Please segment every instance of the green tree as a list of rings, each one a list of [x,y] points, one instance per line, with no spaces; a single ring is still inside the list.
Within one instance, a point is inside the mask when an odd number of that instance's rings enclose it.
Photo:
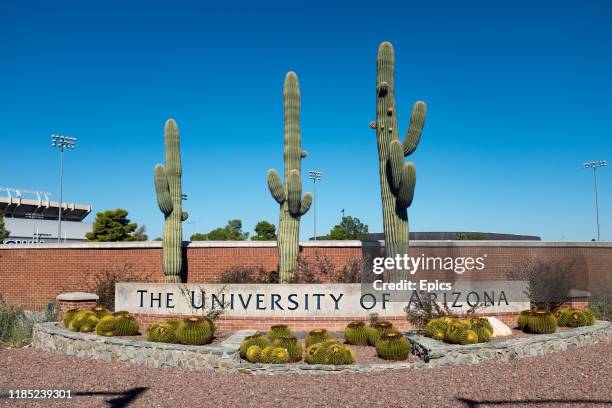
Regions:
[[[363,240],[367,239],[368,233],[368,226],[362,223],[357,217],[345,216],[338,225],[334,226],[328,235],[324,236],[323,239],[330,240]]]
[[[134,241],[138,239],[133,235],[137,228],[137,223],[131,223],[127,217],[128,211],[121,209],[116,209],[114,210],[110,210],[98,212],[96,215],[96,219],[94,222],[92,231],[86,234],[87,239],[90,241],[106,242],[129,241]]]
[[[191,241],[240,241],[247,240],[250,233],[242,231],[242,224],[241,220],[236,219],[234,220],[229,220],[226,226],[222,228],[217,228],[205,234],[199,233],[194,233],[191,237]]]
[[[276,230],[275,225],[264,220],[262,220],[256,224],[255,229],[256,234],[250,239],[256,241],[271,241],[276,240],[277,236],[276,235]]]
[[[5,225],[4,218],[2,214],[0,214],[0,241],[2,241],[9,237],[10,231],[6,230]]]

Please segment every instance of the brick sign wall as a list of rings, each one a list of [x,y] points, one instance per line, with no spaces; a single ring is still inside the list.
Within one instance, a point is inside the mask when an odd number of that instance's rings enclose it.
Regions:
[[[117,273],[127,279],[154,282],[163,282],[163,273],[161,267],[161,242],[97,243],[26,245],[0,245],[0,293],[4,299],[28,308],[43,308],[61,292],[91,291],[97,279],[101,279],[105,274]],[[485,280],[505,280],[507,271],[520,260],[537,258],[551,260],[566,258],[574,259],[576,267],[581,277],[575,287],[588,290],[589,286],[612,274],[612,242],[484,241],[413,241],[410,255],[416,257],[421,255],[437,257],[478,257],[486,255],[485,270],[477,272],[433,274],[419,274],[422,279]],[[277,269],[276,245],[272,242],[193,242],[186,247],[187,283],[217,283],[221,273],[232,266],[246,265],[264,268],[269,271]],[[302,242],[301,255],[312,258],[316,254],[325,256],[338,266],[342,266],[353,257],[382,255],[379,243],[362,243],[358,241],[326,241],[322,242]]]

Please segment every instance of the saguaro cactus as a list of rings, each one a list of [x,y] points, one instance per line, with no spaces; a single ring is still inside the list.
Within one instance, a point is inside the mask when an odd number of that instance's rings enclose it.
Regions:
[[[305,193],[302,198],[301,167],[301,159],[306,157],[307,153],[301,150],[300,105],[300,93],[297,75],[293,72],[288,72],[285,78],[283,91],[284,105],[284,185],[275,169],[269,169],[267,176],[268,186],[273,197],[280,204],[279,231],[277,241],[279,260],[279,276],[281,282],[290,282],[296,272],[299,247],[299,235],[300,217],[308,211],[312,202],[312,193]]]
[[[163,233],[163,269],[166,282],[179,283],[182,266],[182,227],[181,222],[188,218],[188,214],[182,211],[182,191],[181,184],[182,168],[180,154],[180,136],[178,126],[172,118],[165,123],[164,134],[166,153],[165,165],[157,164],[154,171],[154,181],[158,205],[165,218]]]
[[[377,60],[376,99],[376,122],[371,122],[371,127],[376,130],[379,158],[379,168],[383,215],[383,223],[387,257],[408,252],[409,230],[407,209],[412,203],[416,179],[416,171],[412,162],[404,163],[404,158],[412,154],[416,149],[420,139],[426,115],[426,106],[424,102],[418,100],[413,106],[408,129],[403,141],[399,141],[397,113],[394,92],[394,51],[391,43],[384,42],[379,46]],[[391,280],[403,279],[396,271],[392,271]]]

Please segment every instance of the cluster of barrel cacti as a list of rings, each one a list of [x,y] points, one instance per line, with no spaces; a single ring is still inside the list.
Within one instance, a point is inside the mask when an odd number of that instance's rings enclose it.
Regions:
[[[240,357],[252,363],[279,364],[300,362],[303,358],[307,364],[327,364],[336,365],[351,364],[355,361],[353,351],[346,345],[342,344],[337,340],[325,329],[315,329],[310,331],[305,341],[306,349],[303,351],[302,342],[294,336],[290,328],[285,325],[273,325],[265,336],[259,333],[246,337],[240,345]]]
[[[517,320],[517,327],[527,333],[540,334],[545,334],[554,333],[558,327],[576,327],[589,326],[595,324],[596,319],[594,313],[589,309],[579,309],[572,307],[564,307],[559,309],[553,314],[546,310],[526,310],[521,312]]]
[[[139,326],[135,318],[125,311],[112,313],[102,306],[97,306],[88,310],[76,309],[72,309],[66,312],[63,319],[64,324],[68,330],[78,332],[87,333],[96,332],[96,334],[106,336],[126,336],[137,335],[139,331]]]
[[[146,337],[147,341],[190,345],[205,345],[210,343],[214,337],[215,329],[214,323],[210,319],[199,316],[192,316],[182,319],[172,319],[162,320],[154,323],[149,326],[146,333]]]
[[[490,323],[486,318],[478,318],[462,319],[452,316],[446,316],[430,320],[425,326],[424,331],[426,336],[436,340],[452,344],[458,344],[465,345],[479,343],[489,342],[493,334],[493,328]]]
[[[348,344],[365,346],[369,345],[374,346],[379,357],[388,360],[405,360],[410,352],[410,344],[403,334],[402,335],[390,321],[375,321],[370,327],[361,321],[356,321],[348,324],[345,329],[344,334],[345,340]]]
[[[571,307],[564,307],[566,308],[561,308],[555,312],[555,316],[557,320],[558,326],[567,327],[575,327],[590,326],[595,324],[596,319],[594,313],[589,309],[578,309]]]

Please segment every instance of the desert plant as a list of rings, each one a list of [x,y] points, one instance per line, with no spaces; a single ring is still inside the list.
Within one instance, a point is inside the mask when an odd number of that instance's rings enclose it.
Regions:
[[[530,300],[533,309],[542,310],[555,311],[566,301],[574,281],[575,261],[570,259],[560,259],[552,261],[546,261],[538,259],[527,259],[517,262],[507,274],[510,280],[527,281],[527,286],[524,292]]]
[[[520,330],[524,330],[526,328],[528,320],[529,313],[532,311],[528,310],[525,310],[520,313],[518,318],[517,321],[517,326]]]
[[[139,334],[139,327],[138,323],[135,318],[128,313],[122,312],[117,313],[113,313],[114,318],[115,316],[113,335],[118,336],[133,336]]]
[[[389,332],[382,335],[376,343],[376,351],[378,356],[387,360],[405,360],[410,352],[410,345],[409,343],[403,334],[396,332]]]
[[[274,346],[270,345],[263,348],[260,353],[259,360],[260,363],[269,363],[269,359],[272,352],[275,348]]]
[[[273,197],[280,204],[279,227],[277,242],[279,261],[279,274],[280,282],[284,283],[291,282],[296,272],[299,249],[299,235],[300,219],[309,209],[312,202],[312,193],[306,193],[302,198],[301,161],[307,154],[301,147],[300,108],[300,93],[297,75],[293,72],[288,72],[285,78],[283,91],[284,107],[284,174],[285,180],[284,185],[277,171],[273,169],[269,170],[267,175],[268,187]]]
[[[446,332],[449,323],[441,318],[431,320],[425,325],[424,330],[426,336],[433,338],[434,334],[441,331]]]
[[[75,308],[67,311],[64,315],[63,322],[66,328],[69,324],[73,319],[77,313],[81,311],[81,309],[79,308]]]
[[[281,337],[285,337],[292,336],[292,333],[290,329],[287,325],[281,324],[277,324],[279,325],[275,325],[271,326],[267,334],[268,337],[271,342],[274,342],[277,338]]]
[[[84,314],[83,320],[80,324],[79,331],[83,333],[89,333],[95,331],[95,329],[99,321],[99,320],[95,313],[91,311],[89,311]]]
[[[368,328],[364,322],[360,321],[355,321],[349,323],[346,327],[344,332],[344,336],[345,340],[348,344],[357,345],[368,345]]]
[[[532,333],[537,334],[546,334],[555,333],[557,326],[557,322],[555,317],[546,310],[536,310],[528,314],[526,330]]]
[[[451,344],[459,344],[461,338],[466,330],[470,330],[470,327],[463,322],[458,320],[453,322],[449,324],[446,333],[446,341]]]
[[[374,346],[380,337],[384,334],[390,332],[396,332],[397,330],[390,321],[377,321],[372,327],[368,327],[367,331],[368,335],[368,345]]]
[[[210,343],[214,334],[214,327],[209,319],[204,318],[200,316],[191,316],[184,319],[178,324],[176,331],[176,337],[179,343],[187,345],[204,345]]]
[[[444,342],[446,342],[447,338],[446,337],[446,330],[437,329],[432,333],[431,337],[432,339]]]
[[[412,154],[416,149],[420,139],[426,115],[426,104],[420,101],[414,103],[407,132],[402,144],[399,139],[397,109],[395,98],[394,77],[394,51],[390,42],[384,42],[379,45],[377,60],[376,95],[376,121],[371,123],[371,127],[376,130],[377,141],[379,156],[379,169],[382,205],[383,209],[383,225],[387,257],[393,257],[398,254],[407,254],[409,239],[409,231],[407,210],[412,202],[416,179],[416,170],[412,163],[404,163],[404,158]],[[405,271],[393,270],[391,274],[391,280],[395,282],[405,277]]]
[[[241,342],[240,347],[240,357],[244,359],[247,358],[247,351],[251,346],[255,345],[262,349],[270,345],[270,343],[268,339],[260,333],[253,334],[255,335],[248,336]]]
[[[594,313],[591,309],[583,309],[583,314],[584,312],[587,322],[587,326],[594,325],[596,321],[596,317]]]
[[[288,353],[290,362],[299,362],[302,358],[302,348],[301,344],[296,337],[292,336],[281,336],[275,340],[273,344],[274,346],[286,349]]]
[[[16,305],[10,305],[2,299],[0,294],[0,345],[8,345],[12,347],[22,347],[31,343],[32,335],[32,328],[35,323],[49,321],[57,321],[57,311],[55,307],[51,308],[45,313],[25,311],[20,307]]]
[[[164,216],[163,241],[163,269],[166,282],[173,283],[181,283],[180,275],[182,270],[182,222],[188,219],[187,212],[182,211],[182,205],[183,195],[181,186],[182,168],[180,153],[180,136],[178,126],[172,118],[166,122],[164,129],[164,136],[166,152],[165,165],[157,164],[154,170],[154,182],[158,206]]]
[[[322,346],[322,342],[318,342],[320,343],[315,343],[307,347],[304,354],[304,360],[309,364],[322,364],[323,359],[324,355],[321,351],[323,347]]]
[[[156,324],[151,325],[148,329],[146,335],[146,339],[153,342],[172,343],[176,343],[176,328],[171,324],[167,322],[163,321]]]
[[[435,300],[434,296],[431,293],[422,291],[417,294],[417,302],[411,302],[410,306],[405,308],[407,319],[412,325],[420,329],[424,328],[428,322],[435,319],[439,319],[445,317],[455,317],[455,315],[446,303],[439,304]]]
[[[589,326],[595,324],[595,319],[594,315],[592,311],[588,309],[577,309],[569,307],[558,310],[556,314],[559,326],[574,327]]]
[[[279,347],[274,347],[267,355],[267,362],[270,364],[284,364],[290,362],[290,357],[288,352],[285,348]]]
[[[314,344],[323,342],[332,339],[333,337],[327,330],[323,328],[315,329],[310,331],[305,341],[306,348]]]
[[[322,353],[322,364],[339,365],[344,365],[353,364],[355,360],[353,352],[350,348],[337,342],[328,345],[319,352]]]
[[[590,305],[593,312],[597,319],[601,320],[612,321],[612,276],[607,276],[600,281],[592,283]]]
[[[108,315],[101,318],[96,327],[96,334],[104,336],[113,336],[115,328],[115,316],[111,315]]]
[[[89,314],[93,314],[92,312],[83,310],[80,310],[75,313],[74,314],[72,319],[68,322],[67,329],[70,331],[77,332],[79,331],[81,326],[85,323]]]
[[[256,345],[251,345],[247,350],[245,354],[245,357],[248,362],[253,363],[257,363],[261,362],[261,356],[262,348]]]
[[[261,283],[265,284],[272,283],[278,283],[278,277],[276,273],[267,271],[261,266],[257,267],[251,266],[232,266],[220,272],[219,283],[233,284],[244,283]]]
[[[98,301],[98,305],[103,307],[110,311],[114,310],[115,300],[115,287],[117,282],[147,282],[151,280],[151,274],[145,271],[133,271],[133,263],[125,262],[122,264],[115,264],[108,268],[96,272],[87,287],[87,291],[95,293],[99,297]]]
[[[479,338],[477,332],[471,329],[467,329],[467,330],[462,331],[461,335],[459,338],[459,344],[463,345],[474,344],[479,342]],[[489,331],[485,328],[482,328],[486,331]]]
[[[96,316],[99,319],[105,316],[110,314],[109,310],[104,307],[104,306],[99,305],[92,308],[91,309],[91,310]]]

